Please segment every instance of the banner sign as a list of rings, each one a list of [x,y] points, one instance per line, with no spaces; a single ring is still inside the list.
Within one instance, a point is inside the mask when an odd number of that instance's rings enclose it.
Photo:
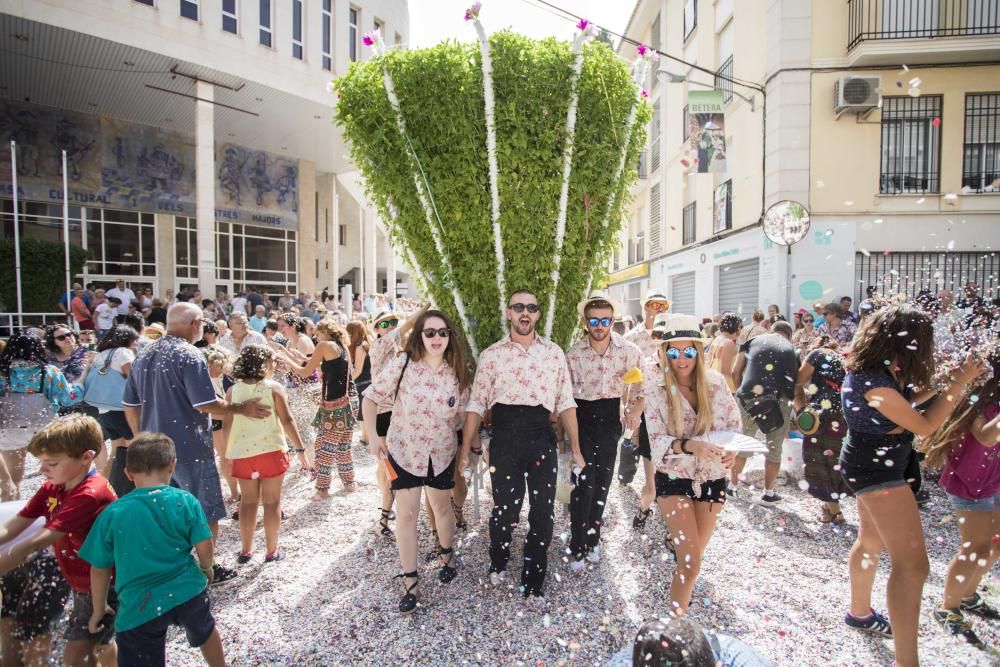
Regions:
[[[723,108],[723,91],[688,91],[688,106],[690,137],[690,154],[697,173],[726,173],[725,114]]]
[[[195,137],[184,133],[110,118],[18,102],[2,101],[0,105],[0,136],[5,142],[16,141],[19,199],[55,203],[63,200],[61,150],[66,152],[70,204],[195,217]],[[294,230],[297,226],[297,160],[230,144],[216,146],[216,215],[219,220],[277,226]],[[0,162],[0,196],[14,195],[10,161],[3,158]]]
[[[714,195],[714,209],[713,232],[718,233],[727,229],[727,222],[729,198],[729,191],[732,183],[728,181],[716,187]]]

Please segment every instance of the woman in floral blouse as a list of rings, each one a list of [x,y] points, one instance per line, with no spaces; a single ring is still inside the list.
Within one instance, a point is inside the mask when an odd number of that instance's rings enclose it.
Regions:
[[[406,345],[405,354],[393,357],[375,376],[363,400],[364,425],[367,430],[369,448],[386,467],[396,499],[397,517],[396,539],[403,573],[404,595],[399,604],[400,613],[409,614],[415,610],[419,595],[417,565],[417,521],[420,509],[422,487],[426,487],[428,499],[436,520],[441,548],[438,578],[443,584],[452,581],[457,573],[453,561],[454,517],[450,503],[459,443],[457,432],[461,426],[469,396],[472,378],[465,361],[464,346],[447,316],[442,311],[430,310],[418,317]],[[392,421],[386,437],[378,436],[375,426],[379,406],[392,406]]]
[[[676,614],[686,613],[701,565],[702,556],[713,534],[718,516],[725,503],[726,478],[736,453],[727,453],[720,447],[698,437],[714,431],[740,432],[742,424],[738,407],[721,374],[708,368],[703,359],[704,345],[695,317],[678,314],[663,314],[656,318],[653,331],[663,336],[657,362],[647,359],[644,375],[645,411],[655,473],[656,494],[661,516],[665,517],[676,555],[677,564],[670,589],[671,609]]]
[[[34,421],[39,422],[54,417],[59,409],[78,404],[83,398],[83,388],[68,381],[59,369],[48,363],[42,340],[33,334],[23,332],[12,335],[0,356],[0,410],[8,412],[7,417],[14,413],[15,407],[5,400],[15,393],[23,395],[41,393],[45,398],[39,402],[42,411]],[[0,457],[4,463],[0,467],[0,486],[2,490],[2,500],[19,499],[27,445],[34,433],[34,429],[25,424],[4,424],[5,420],[0,420]]]

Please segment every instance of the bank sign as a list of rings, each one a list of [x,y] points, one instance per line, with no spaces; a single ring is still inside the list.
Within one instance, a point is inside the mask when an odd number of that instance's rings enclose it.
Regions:
[[[71,204],[195,217],[195,144],[192,135],[108,118],[16,102],[1,102],[0,107],[0,137],[15,142],[19,199],[60,203],[63,199],[62,150],[67,154],[68,197]],[[216,149],[215,198],[216,217],[221,220],[296,229],[297,225],[297,191],[298,161],[233,144],[217,144]],[[12,167],[6,148],[0,162],[0,195],[13,197]]]

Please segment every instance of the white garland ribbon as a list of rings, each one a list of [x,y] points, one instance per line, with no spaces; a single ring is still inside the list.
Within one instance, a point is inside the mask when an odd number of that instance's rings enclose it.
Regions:
[[[481,55],[488,163],[491,200],[491,215],[493,239],[498,262],[497,279],[500,319],[503,332],[507,334],[507,323],[505,313],[507,294],[505,279],[506,266],[500,222],[500,203],[497,154],[496,152],[495,101],[492,76],[492,67],[489,43],[485,30],[476,13],[473,24],[479,38]]]
[[[611,216],[616,209],[616,205],[620,188],[620,182],[623,175],[628,153],[628,149],[635,129],[635,120],[638,109],[638,103],[641,96],[642,84],[645,78],[648,61],[644,58],[638,60],[633,70],[633,78],[635,85],[635,97],[631,105],[627,125],[627,131],[625,140],[622,146],[617,169],[614,180],[616,187],[609,198],[606,212],[601,224],[601,236],[609,225]],[[594,274],[593,269],[589,275],[583,298],[587,298],[590,293]]]
[[[435,218],[428,195],[418,174],[414,172],[413,177],[418,196],[425,213],[425,217],[437,251],[447,274],[452,274],[452,268],[444,247],[440,231],[435,223]],[[397,127],[409,147],[410,157],[419,164],[418,160],[408,140],[405,123],[394,87],[393,81],[383,59],[381,66],[383,73],[383,81],[387,96],[396,116]],[[478,360],[479,352],[474,333],[467,317],[464,302],[457,287],[451,290],[463,328],[466,333],[471,352],[474,358]],[[379,35],[372,48],[376,55],[382,55],[385,47]]]
[[[589,26],[583,28],[574,41],[573,48],[574,63],[570,83],[571,95],[569,108],[567,114],[563,160],[563,174],[559,205],[559,210],[556,226],[556,246],[554,258],[555,264],[551,277],[553,285],[546,314],[545,337],[551,338],[554,320],[556,300],[560,278],[561,258],[565,236],[569,189],[569,183],[572,170],[572,161],[575,139],[575,131],[579,93],[578,84],[583,62],[582,48],[590,33]]]

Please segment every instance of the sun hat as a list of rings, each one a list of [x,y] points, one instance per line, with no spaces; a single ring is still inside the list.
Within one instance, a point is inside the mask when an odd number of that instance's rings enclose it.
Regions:
[[[383,309],[377,312],[371,324],[372,327],[376,327],[381,321],[386,320],[393,319],[400,320],[399,316],[394,312],[387,309]]]
[[[653,332],[660,333],[662,342],[673,341],[688,341],[701,343],[705,342],[699,330],[697,318],[690,315],[671,313],[658,314],[654,320]]]
[[[607,302],[615,314],[620,313],[620,308],[616,301],[614,301],[606,291],[596,290],[591,292],[589,296],[578,303],[577,309],[581,318],[584,317],[587,307],[594,302]]]
[[[147,338],[155,340],[163,336],[166,332],[164,327],[159,323],[153,323],[144,328],[143,335]]]
[[[672,302],[668,299],[663,291],[658,289],[649,289],[641,303],[642,308],[645,308],[646,304],[652,301],[663,302],[667,304],[669,310]]]

